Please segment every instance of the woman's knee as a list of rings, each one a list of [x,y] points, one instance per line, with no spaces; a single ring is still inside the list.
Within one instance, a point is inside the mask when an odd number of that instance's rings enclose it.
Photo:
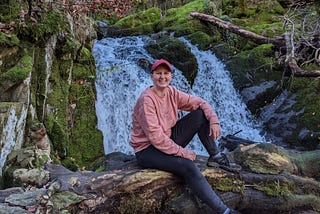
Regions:
[[[197,116],[195,117],[202,118],[206,119],[205,115],[202,109],[199,108],[191,112],[193,113]]]
[[[196,179],[202,176],[202,175],[199,169],[194,163],[193,161],[184,159],[187,160],[182,164],[180,169],[182,174],[183,174],[183,177],[190,177]]]

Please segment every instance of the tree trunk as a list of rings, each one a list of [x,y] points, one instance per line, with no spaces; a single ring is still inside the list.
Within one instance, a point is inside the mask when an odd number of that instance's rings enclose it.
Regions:
[[[239,27],[229,22],[224,21],[213,16],[208,15],[196,12],[191,12],[190,15],[191,17],[199,19],[205,21],[209,22],[222,28],[229,30],[234,33],[247,38],[253,41],[258,44],[265,44],[270,43],[278,47],[283,47],[286,45],[283,37],[275,38],[265,37],[261,35],[252,32]]]
[[[207,206],[199,202],[186,187],[180,178],[169,173],[152,169],[143,169],[139,167],[134,159],[133,160],[121,163],[119,168],[115,167],[112,170],[98,173],[94,172],[72,172],[58,165],[48,165],[48,169],[52,178],[58,186],[56,192],[72,191],[82,198],[81,202],[72,205],[67,208],[70,212],[99,213],[103,212],[114,213],[208,213],[212,212]],[[239,173],[228,172],[221,169],[206,167],[206,157],[198,157],[196,163],[213,188],[226,204],[245,213],[286,213],[293,212],[302,208],[305,210],[320,210],[320,183],[312,178],[302,177],[286,172],[282,172],[278,174],[264,174],[254,173],[245,168]]]

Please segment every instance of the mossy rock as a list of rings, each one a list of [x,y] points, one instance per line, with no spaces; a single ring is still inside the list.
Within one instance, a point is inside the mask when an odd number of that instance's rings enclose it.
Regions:
[[[154,8],[150,8],[147,10],[136,13],[132,15],[127,16],[121,19],[114,24],[114,26],[121,28],[135,28],[139,26],[151,23],[153,23],[161,18],[161,13],[160,9],[156,8],[152,7]]]
[[[291,173],[295,172],[296,167],[289,157],[286,151],[280,147],[274,145],[270,143],[260,143],[238,148],[234,153],[234,157],[237,163],[241,163],[242,167],[255,173],[268,174],[278,174],[284,171]]]
[[[242,51],[231,58],[226,63],[226,68],[230,71],[234,84],[235,88],[241,91],[246,88],[248,89],[251,88],[258,87],[262,88],[260,84],[264,84],[267,82],[275,82],[271,87],[265,89],[260,92],[255,94],[255,96],[249,100],[245,100],[248,107],[253,114],[259,114],[262,108],[273,101],[282,91],[282,89],[279,85],[282,78],[282,71],[279,71],[275,64],[273,45],[269,44],[263,44],[251,49],[246,51]]]
[[[13,83],[11,84],[15,84],[20,83],[27,78],[29,74],[32,70],[33,64],[32,57],[28,55],[24,55],[18,62],[15,66],[9,69],[5,72],[1,74],[0,75],[0,84],[6,81],[9,81]]]
[[[66,29],[68,29],[68,23],[66,19],[64,18],[63,14],[57,13],[53,11],[48,11],[47,13],[43,13],[41,14],[41,18],[39,18],[37,23],[27,22],[25,27],[18,28],[17,30],[17,34],[19,38],[38,44],[42,45],[46,43],[51,36],[59,33]]]
[[[197,31],[185,37],[187,39],[194,45],[198,45],[196,46],[201,50],[206,50],[210,49],[213,42],[215,42],[215,38],[210,35],[209,35],[206,33],[201,31]]]
[[[319,86],[319,79],[315,79],[311,78],[303,77],[296,78],[294,77],[289,88],[292,93],[296,94],[296,102],[293,106],[293,108],[296,112],[303,111],[303,114],[296,114],[289,122],[298,124],[294,132],[291,136],[286,139],[290,144],[297,146],[302,146],[308,149],[316,149],[320,144],[320,136],[319,132],[320,120],[319,108],[320,104],[320,99],[319,95],[320,91]]]
[[[156,32],[163,31],[171,31],[175,32],[175,35],[178,36],[187,35],[192,33],[196,31],[196,29],[203,29],[205,28],[199,21],[189,17],[189,15],[192,11],[196,11],[200,12],[204,10],[205,6],[205,0],[196,0],[177,8],[172,8],[166,11],[165,17],[159,21],[160,22],[156,24]]]
[[[300,173],[304,176],[312,178],[314,178],[319,181],[320,181],[320,172],[319,168],[320,164],[320,155],[319,157],[320,152],[319,150],[316,150],[312,151],[305,151],[301,152],[297,151],[289,151],[289,153],[288,153],[290,157],[298,168]]]
[[[167,37],[163,37],[156,43],[146,46],[147,51],[156,59],[160,59],[162,58],[167,60],[180,70],[181,70],[184,75],[191,84],[194,82],[194,78],[196,77],[198,68],[197,60],[188,47],[182,42],[179,39]]]
[[[70,115],[73,118],[70,124],[69,121],[71,139],[70,137],[70,143],[68,146],[68,156],[74,158],[76,163],[81,167],[87,167],[95,160],[104,155],[103,142],[103,137],[101,132],[96,127],[97,122],[97,118],[95,112],[95,91],[92,83],[88,83],[84,84],[74,84],[70,89],[70,94],[72,98],[71,103],[75,104],[73,109],[68,108],[72,111]]]
[[[47,171],[43,170],[44,165],[49,159],[48,155],[44,151],[39,149],[35,149],[35,145],[29,147],[21,149],[14,150],[8,155],[3,172],[2,182],[6,187],[20,186],[24,186],[30,184],[35,184],[39,186],[44,184],[49,181],[49,176]]]
[[[152,7],[144,11],[141,11],[132,15],[127,16],[123,18],[118,21],[113,25],[113,29],[117,28],[120,29],[127,29],[128,32],[125,33],[123,30],[118,31],[129,35],[141,35],[153,33],[154,29],[153,24],[160,20],[161,16],[161,12],[160,9]]]
[[[55,121],[51,130],[48,131],[48,134],[52,142],[53,146],[52,150],[57,156],[58,154],[59,159],[64,159],[66,156],[69,143],[69,139],[64,127],[57,121]]]
[[[264,12],[271,14],[270,15],[271,18],[273,14],[283,14],[285,11],[281,4],[276,0],[266,1],[261,0],[255,1],[248,1],[240,0],[242,1],[234,0],[225,0],[221,6],[223,13],[228,15],[229,16],[234,18],[255,17],[260,17],[261,13]]]
[[[18,35],[12,34],[6,34],[2,32],[0,32],[0,47],[13,47],[19,45],[20,41],[18,37],[16,36]]]
[[[285,197],[290,196],[292,195],[293,185],[294,185],[293,182],[285,181],[268,181],[270,182],[260,183],[260,184],[255,186],[254,188],[258,190],[262,191],[267,195],[275,197]]]
[[[272,68],[274,61],[274,55],[273,46],[270,44],[263,44],[256,47],[250,50],[241,52],[236,55],[226,63],[228,70],[230,70],[236,87],[239,88],[248,87],[253,85],[258,84],[262,81],[266,81],[276,79],[282,75],[274,72]]]
[[[79,42],[78,42],[70,35],[66,33],[60,33],[57,37],[57,41],[55,51],[55,56],[59,58],[64,60],[73,59],[76,55],[77,52],[81,45]]]
[[[90,64],[89,65],[77,63],[75,63],[72,69],[72,77],[73,81],[77,81],[81,79],[85,81],[90,80],[95,76],[95,73]]]

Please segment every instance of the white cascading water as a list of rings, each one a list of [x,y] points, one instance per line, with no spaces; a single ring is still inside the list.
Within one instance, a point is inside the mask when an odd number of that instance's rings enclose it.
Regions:
[[[137,63],[139,59],[146,59],[153,63],[155,60],[147,52],[144,47],[147,43],[154,42],[149,36],[142,37],[106,38],[95,42],[93,53],[96,62],[97,72],[96,87],[97,91],[96,112],[98,119],[98,129],[103,132],[104,142],[104,149],[106,154],[118,151],[130,154],[134,153],[129,144],[131,127],[131,114],[136,101],[143,90],[152,84],[149,74],[141,67]],[[253,118],[247,110],[245,105],[242,101],[240,96],[234,88],[229,73],[224,66],[215,56],[211,51],[201,51],[184,39],[180,38],[191,50],[198,62],[199,68],[192,90],[186,79],[178,69],[174,67],[174,74],[172,85],[183,91],[196,95],[203,98],[209,102],[215,110],[220,119],[223,135],[232,134],[238,131],[243,130],[237,136],[255,141],[261,142],[265,141],[263,136],[259,134],[260,131],[259,124],[253,122]],[[196,154],[207,155],[198,138],[196,136],[189,146],[198,153]]]
[[[54,50],[56,46],[57,39],[56,36],[52,36],[49,40],[49,42],[47,43],[45,48],[46,52],[45,59],[46,65],[46,69],[45,88],[43,105],[42,119],[44,119],[47,105],[47,103],[46,103],[48,95],[51,89],[50,88],[49,80],[51,75],[52,61],[53,63]]]
[[[14,149],[20,149],[23,142],[25,123],[27,115],[27,109],[26,105],[20,103],[21,107],[21,112],[16,112],[15,104],[12,104],[12,108],[11,106],[8,111],[7,120],[4,127],[2,131],[2,135],[0,139],[0,145],[1,149],[0,158],[0,176],[2,176],[2,170],[5,164],[7,157],[11,152]]]

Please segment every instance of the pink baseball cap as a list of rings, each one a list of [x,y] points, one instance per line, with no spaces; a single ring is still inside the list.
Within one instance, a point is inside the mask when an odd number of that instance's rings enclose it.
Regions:
[[[155,61],[151,68],[151,72],[152,71],[156,70],[157,67],[163,64],[167,66],[169,69],[171,73],[172,71],[172,66],[168,61],[163,59],[158,59],[160,60]]]

